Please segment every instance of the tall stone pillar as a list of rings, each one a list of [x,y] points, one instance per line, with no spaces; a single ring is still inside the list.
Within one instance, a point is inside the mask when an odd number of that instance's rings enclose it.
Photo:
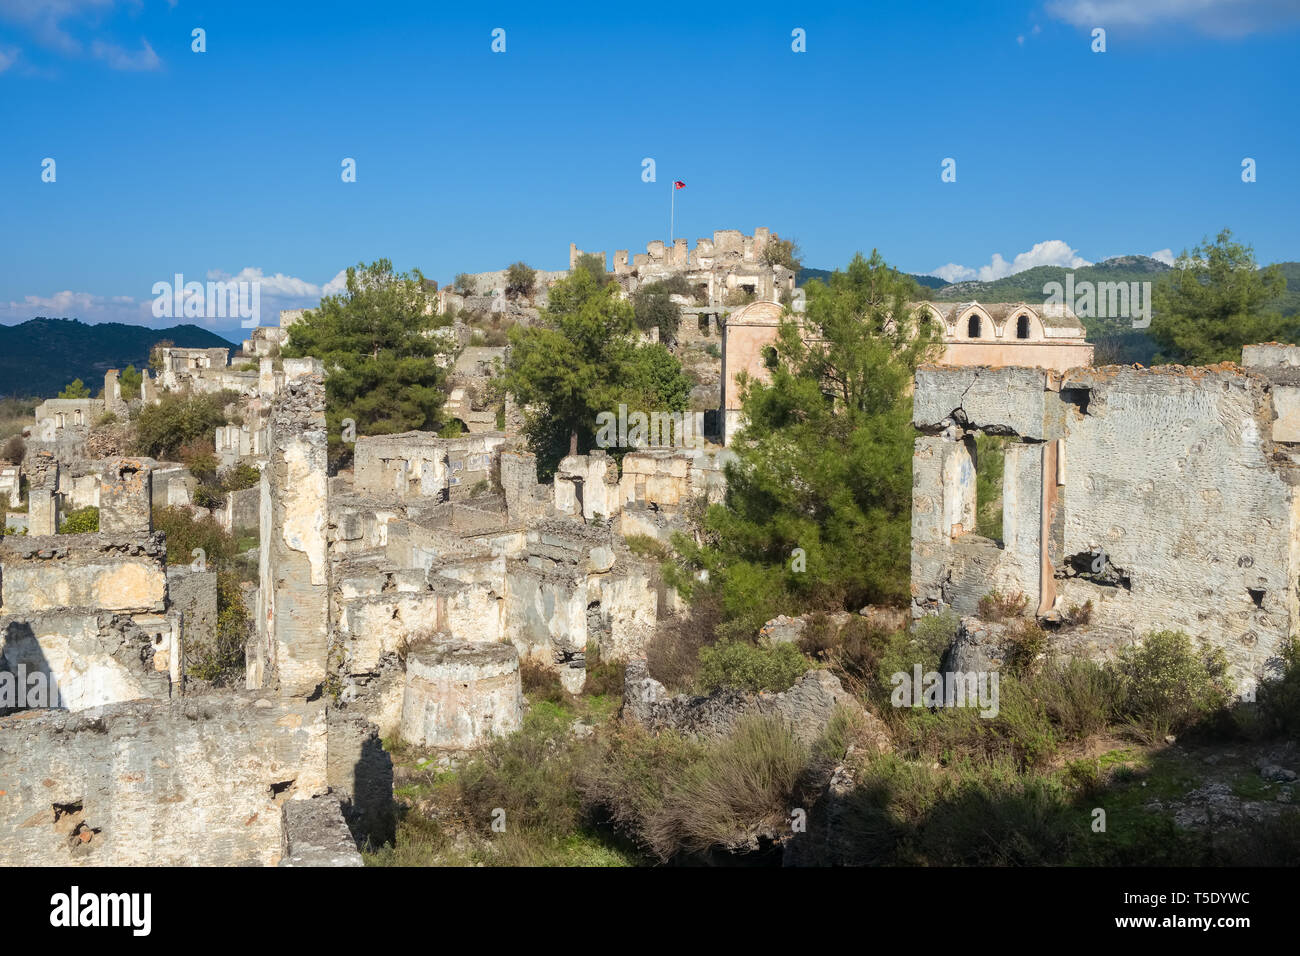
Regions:
[[[120,420],[125,420],[128,415],[127,403],[123,399],[118,369],[110,369],[105,374],[104,395],[105,411],[114,415]]]
[[[138,458],[115,458],[108,461],[101,475],[99,525],[102,534],[127,534],[152,533],[152,468],[150,463]]]
[[[24,467],[27,471],[29,484],[28,534],[33,536],[57,534],[58,525],[59,464],[52,453],[38,452],[24,460]]]
[[[310,697],[325,680],[329,625],[327,538],[328,484],[323,366],[317,359],[285,360],[285,384],[271,408],[269,424],[269,462],[262,472],[260,529],[261,540],[258,638],[249,649],[246,683],[251,688],[277,689],[281,696]]]

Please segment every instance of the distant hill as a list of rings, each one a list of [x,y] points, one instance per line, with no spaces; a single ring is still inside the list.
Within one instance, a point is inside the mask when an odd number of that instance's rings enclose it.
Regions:
[[[796,278],[796,285],[802,287],[810,280],[815,278],[825,282],[831,274],[831,270],[808,268],[801,268]],[[940,289],[948,285],[944,280],[935,276],[914,274],[910,276],[920,285],[932,289]]]
[[[1057,266],[1040,266],[993,281],[965,281],[946,284],[936,291],[935,300],[954,302],[977,300],[984,302],[1040,302],[1044,299],[1043,286],[1049,282],[1064,283],[1066,274],[1073,272],[1076,284],[1084,281],[1101,282],[1153,281],[1172,268],[1158,260],[1143,256],[1124,256],[1110,259],[1092,266],[1073,268]]]
[[[200,327],[185,325],[159,330],[117,323],[88,325],[78,320],[38,317],[15,326],[0,326],[0,397],[17,396],[45,398],[55,396],[72,380],[81,378],[97,395],[103,386],[103,377],[108,368],[146,367],[151,349],[157,342],[169,340],[179,347],[204,348],[236,348],[232,343]]]

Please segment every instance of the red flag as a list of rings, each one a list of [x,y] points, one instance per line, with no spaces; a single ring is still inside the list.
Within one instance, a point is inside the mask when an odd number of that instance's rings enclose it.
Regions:
[[[685,188],[686,184],[682,181],[674,181],[674,185],[675,189],[680,189]]]

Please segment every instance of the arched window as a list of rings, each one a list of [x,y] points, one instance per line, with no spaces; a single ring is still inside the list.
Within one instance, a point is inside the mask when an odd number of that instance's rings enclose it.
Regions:
[[[1023,314],[1018,317],[1017,322],[1016,335],[1017,339],[1028,339],[1030,336],[1030,324],[1028,315]]]
[[[765,367],[770,370],[775,370],[778,365],[778,358],[777,351],[773,346],[768,346],[763,349],[763,359]]]
[[[968,319],[968,338],[981,338],[981,324],[978,314],[971,314]]]

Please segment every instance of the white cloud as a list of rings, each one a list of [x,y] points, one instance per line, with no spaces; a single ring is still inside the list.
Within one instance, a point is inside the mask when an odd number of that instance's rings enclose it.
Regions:
[[[76,318],[90,324],[110,322],[161,327],[185,323],[223,327],[231,325],[228,318],[194,318],[158,319],[152,313],[154,298],[151,285],[139,298],[131,296],[102,296],[88,292],[61,291],[50,295],[27,295],[20,301],[0,302],[0,324],[17,324],[39,316],[54,318]],[[260,267],[245,267],[235,274],[218,269],[207,271],[205,279],[216,282],[256,282],[260,284],[259,295],[265,320],[273,323],[279,309],[315,307],[322,297],[346,290],[346,270],[342,270],[322,285],[278,272],[268,276]],[[159,276],[157,281],[174,282],[174,275]],[[184,276],[184,282],[195,281],[196,276]]]
[[[1125,26],[1138,27],[1187,25],[1207,35],[1239,36],[1283,28],[1290,22],[1300,22],[1300,7],[1292,0],[1136,0],[1052,0],[1045,6],[1049,14],[1076,27],[1084,28]]]
[[[1169,266],[1173,266],[1176,258],[1169,247],[1164,249],[1155,251],[1149,254],[1149,257],[1157,260]]]
[[[92,56],[105,62],[111,69],[123,71],[151,71],[161,68],[161,61],[147,40],[142,40],[141,49],[133,53],[116,44],[95,40],[91,47]]]
[[[129,324],[151,324],[150,302],[140,302],[129,296],[101,296],[90,293],[65,290],[46,296],[28,295],[21,301],[0,302],[0,320],[7,324],[20,323],[39,316],[50,318],[78,318],[87,323],[118,322]]]
[[[955,282],[968,280],[976,277],[975,270],[954,263],[950,263],[933,270],[930,274],[938,277],[947,282]]]
[[[17,48],[0,48],[0,73],[10,68],[18,59],[20,52]]]
[[[339,271],[322,289],[322,296],[327,296],[338,295],[346,292],[347,286],[347,269]]]
[[[0,18],[24,26],[40,44],[68,55],[81,54],[82,44],[65,29],[63,21],[88,17],[94,20],[113,9],[115,0],[0,0]]]
[[[271,276],[265,275],[262,269],[254,267],[246,267],[234,276],[221,270],[208,270],[207,279],[215,281],[243,281],[260,283],[260,294],[264,297],[297,299],[306,298],[320,299],[322,292],[322,287],[302,279],[278,273]]]
[[[0,20],[15,25],[26,32],[39,46],[67,57],[80,57],[87,54],[86,45],[79,34],[99,32],[104,21],[110,19],[117,10],[124,7],[131,13],[138,13],[143,0],[0,0]],[[160,69],[162,62],[147,39],[142,39],[138,50],[130,50],[103,34],[91,40],[88,53],[93,58],[107,64],[111,69],[125,71],[150,71]]]
[[[1029,251],[1018,254],[1009,262],[999,253],[993,254],[990,264],[977,269],[953,263],[952,262],[929,273],[950,282],[963,281],[972,279],[987,282],[1013,275],[1038,266],[1049,265],[1077,268],[1093,265],[1062,240],[1048,240],[1035,244]]]

